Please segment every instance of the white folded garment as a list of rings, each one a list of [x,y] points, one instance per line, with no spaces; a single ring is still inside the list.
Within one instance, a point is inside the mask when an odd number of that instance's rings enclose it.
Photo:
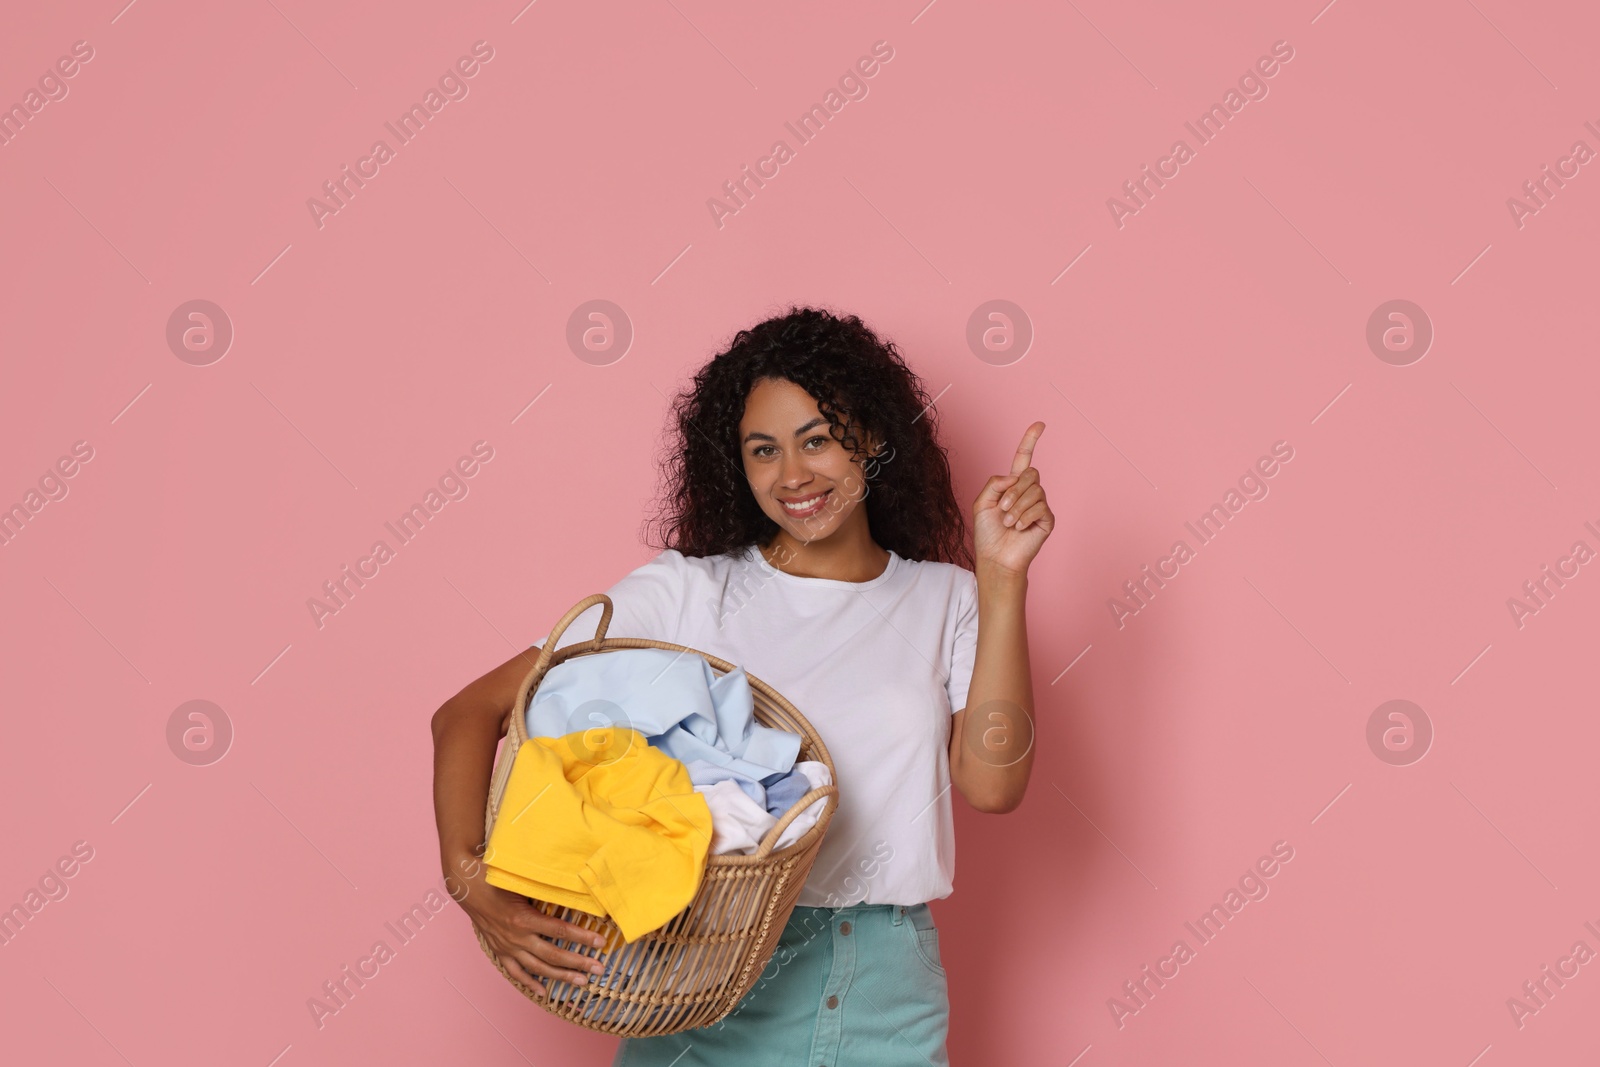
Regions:
[[[697,786],[696,791],[704,797],[711,812],[714,832],[711,850],[713,854],[739,853],[750,854],[756,850],[762,838],[778,820],[747,795],[733,779],[724,779],[707,786]]]
[[[713,854],[754,854],[766,834],[778,822],[778,817],[766,811],[747,794],[735,779],[724,779],[707,786],[696,785],[696,791],[705,797],[713,818],[713,839],[711,850]],[[793,819],[777,840],[774,851],[788,847],[800,839],[819,820],[826,798],[819,798]],[[793,767],[808,780],[812,789],[833,782],[827,765],[819,761],[799,761]]]
[[[814,801],[786,827],[776,843],[774,851],[780,850],[793,844],[816,824],[820,817],[827,798],[823,797]],[[801,761],[794,764],[794,768],[810,780],[812,789],[832,783],[832,776],[826,764],[819,761]]]

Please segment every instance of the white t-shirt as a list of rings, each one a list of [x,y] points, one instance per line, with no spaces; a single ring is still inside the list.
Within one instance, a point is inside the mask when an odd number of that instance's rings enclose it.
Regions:
[[[965,706],[975,658],[978,617],[975,575],[957,565],[906,560],[893,552],[882,575],[862,583],[791,575],[775,569],[753,544],[740,556],[690,557],[669,549],[625,576],[606,592],[615,607],[607,636],[648,638],[688,646],[738,665],[788,698],[821,735],[835,767],[840,802],[797,903],[802,906],[841,907],[857,903],[917,904],[947,896],[953,891],[955,848],[948,757],[952,714]],[[601,610],[593,607],[563,633],[558,648],[593,637]]]

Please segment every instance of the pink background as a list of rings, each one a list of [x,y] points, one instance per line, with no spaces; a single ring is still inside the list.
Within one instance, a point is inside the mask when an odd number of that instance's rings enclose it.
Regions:
[[[1600,580],[1591,564],[1519,628],[1506,602],[1600,523],[1594,428],[1593,290],[1600,179],[1591,163],[1519,228],[1505,202],[1600,124],[1595,15],[1582,4],[1459,3],[937,4],[487,3],[393,5],[109,3],[11,5],[0,49],[0,103],[18,101],[80,39],[95,55],[0,153],[6,387],[0,395],[0,506],[21,502],[56,459],[86,440],[95,454],[0,552],[0,635],[8,712],[0,755],[0,904],[16,902],[79,840],[94,856],[0,953],[4,1059],[89,1064],[608,1063],[616,1040],[550,1020],[495,973],[451,904],[319,1030],[305,1004],[438,881],[428,717],[444,699],[650,555],[639,541],[667,395],[738,329],[798,300],[856,312],[901,346],[938,399],[964,502],[1007,461],[1030,420],[1049,423],[1036,458],[1060,524],[1033,569],[1030,621],[1041,749],[1027,800],[1012,817],[981,816],[958,801],[957,892],[935,904],[952,994],[956,1064],[1559,1064],[1600,1054],[1600,963],[1589,963],[1520,1028],[1505,1003],[1599,924],[1593,666]],[[1106,602],[1157,558],[1277,440],[1295,449],[1269,487],[1120,630]],[[480,439],[495,455],[427,528],[320,629],[306,604]],[[1296,850],[1269,888],[1120,1028],[1107,1005],[1278,840]],[[306,204],[479,39],[495,54],[426,128],[319,229]],[[895,54],[825,129],[719,229],[705,203],[775,140],[879,39]],[[1254,63],[1284,39],[1295,57],[1121,229],[1106,204]],[[1424,359],[1396,367],[1367,347],[1367,318],[1394,298],[1420,304],[1437,334]],[[1367,746],[1368,716],[1391,698],[1416,702],[1436,733],[1425,759],[1391,766]],[[594,366],[567,348],[567,317],[591,298],[623,307],[636,335],[622,359]],[[195,298],[216,302],[236,331],[221,361],[195,367],[167,347],[168,317]],[[235,731],[225,759],[194,767],[168,748],[168,718],[195,698],[220,705]],[[1024,357],[995,366],[967,347],[967,319],[992,298],[1019,304],[1036,333]]]

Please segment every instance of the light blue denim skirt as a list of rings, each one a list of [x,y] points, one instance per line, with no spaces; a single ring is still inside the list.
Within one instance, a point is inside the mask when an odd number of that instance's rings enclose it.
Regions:
[[[941,1067],[949,1067],[946,1046],[949,1010],[946,974],[929,905],[860,904],[844,908],[796,907],[762,976],[730,1014],[715,1024],[670,1035],[621,1040],[612,1067]]]

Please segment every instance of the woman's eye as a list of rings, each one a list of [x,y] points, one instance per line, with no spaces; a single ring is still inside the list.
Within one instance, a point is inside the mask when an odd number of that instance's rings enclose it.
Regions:
[[[756,458],[765,458],[775,455],[778,451],[775,446],[768,444],[763,444],[752,449],[751,455]],[[803,446],[814,451],[827,446],[831,439],[824,435],[818,435],[808,439]]]

